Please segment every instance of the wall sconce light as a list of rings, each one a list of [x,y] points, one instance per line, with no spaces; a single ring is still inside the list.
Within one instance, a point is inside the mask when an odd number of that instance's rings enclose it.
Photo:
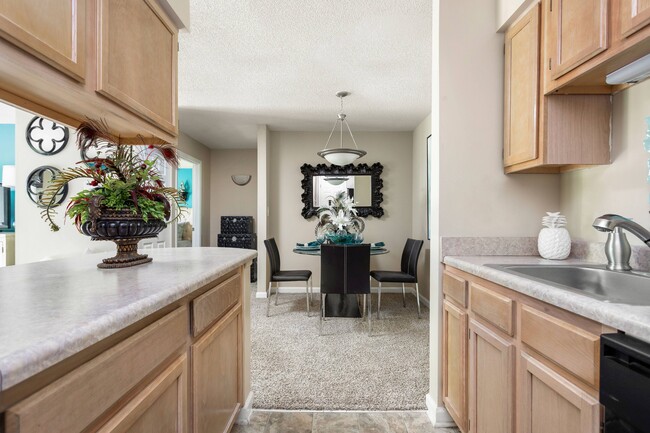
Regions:
[[[251,175],[240,174],[238,175],[232,175],[231,178],[234,183],[239,186],[243,186],[247,185],[250,181],[252,177]]]

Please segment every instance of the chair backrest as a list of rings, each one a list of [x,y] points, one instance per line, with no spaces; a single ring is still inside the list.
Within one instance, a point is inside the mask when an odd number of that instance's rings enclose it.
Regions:
[[[281,268],[281,264],[279,251],[276,243],[274,238],[269,238],[271,239],[263,240],[269,257],[270,265],[270,275],[272,276],[278,272],[279,272]]]
[[[320,287],[321,293],[358,294],[370,293],[370,282],[369,278],[370,266],[370,244],[348,245],[333,245],[323,244],[321,247],[321,280]]]
[[[417,240],[408,238],[405,245],[402,256],[401,261],[401,272],[406,273],[414,277],[417,283],[417,266],[419,257],[423,244],[423,240]]]

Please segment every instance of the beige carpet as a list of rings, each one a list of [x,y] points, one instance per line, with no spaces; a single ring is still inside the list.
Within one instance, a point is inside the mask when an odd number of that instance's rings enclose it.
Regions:
[[[418,319],[414,295],[407,295],[407,308],[403,308],[400,294],[382,294],[382,319],[378,322],[373,314],[373,336],[368,336],[366,323],[358,319],[328,319],[324,324],[324,335],[319,337],[318,296],[314,296],[312,317],[306,317],[305,296],[281,294],[279,306],[271,305],[271,317],[266,318],[266,299],[252,299],[252,388],[254,395],[254,407],[259,409],[350,410],[425,410],[425,396],[428,392],[429,372],[429,310],[422,305],[422,319]],[[376,311],[376,294],[373,298],[373,311]]]

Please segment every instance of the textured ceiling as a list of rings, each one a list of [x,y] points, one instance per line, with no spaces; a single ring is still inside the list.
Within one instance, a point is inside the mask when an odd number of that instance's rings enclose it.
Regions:
[[[335,121],[339,103],[334,94],[339,90],[348,90],[353,94],[345,99],[345,108],[352,131],[412,131],[431,110],[431,0],[191,0],[191,31],[180,33],[179,72],[179,118],[181,130],[212,148],[255,148],[257,124],[268,124],[272,130],[329,131]]]

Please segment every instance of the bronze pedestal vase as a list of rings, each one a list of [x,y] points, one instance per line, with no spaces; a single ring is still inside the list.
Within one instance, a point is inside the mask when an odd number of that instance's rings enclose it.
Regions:
[[[104,260],[96,266],[100,268],[120,268],[129,267],[151,262],[153,259],[144,254],[138,254],[137,249],[138,242],[143,239],[156,237],[167,225],[164,221],[151,219],[144,221],[141,215],[135,214],[130,210],[115,210],[102,208],[100,216],[94,221],[88,221],[82,224],[80,231],[95,241],[102,240],[115,242],[117,246],[117,254],[113,257]]]

